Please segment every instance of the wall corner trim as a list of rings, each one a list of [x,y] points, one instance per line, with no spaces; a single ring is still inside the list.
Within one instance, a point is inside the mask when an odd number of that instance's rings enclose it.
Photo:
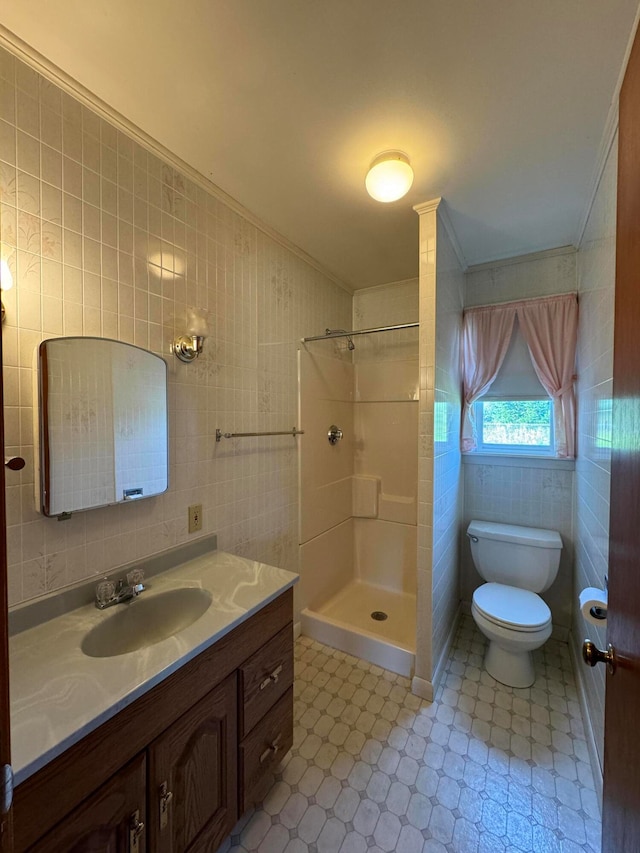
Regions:
[[[468,264],[458,239],[450,217],[447,202],[443,199],[437,209],[437,213],[449,238],[461,268],[462,272],[467,272]]]
[[[433,199],[413,206],[414,211],[420,215],[438,210],[439,207],[442,202],[442,197],[438,197]]]
[[[434,687],[432,683],[424,679],[414,676],[411,683],[411,690],[413,694],[427,701],[432,702],[434,695]]]

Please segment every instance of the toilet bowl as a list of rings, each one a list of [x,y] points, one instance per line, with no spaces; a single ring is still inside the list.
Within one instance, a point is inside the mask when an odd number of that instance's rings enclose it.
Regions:
[[[484,663],[486,671],[499,682],[517,688],[531,687],[535,680],[532,652],[540,647],[549,639],[552,629],[551,613],[549,607],[538,594],[549,587],[557,575],[562,541],[556,531],[487,522],[472,521],[467,531],[475,564],[481,576],[488,581],[475,590],[472,601],[472,615],[479,629],[489,641]]]

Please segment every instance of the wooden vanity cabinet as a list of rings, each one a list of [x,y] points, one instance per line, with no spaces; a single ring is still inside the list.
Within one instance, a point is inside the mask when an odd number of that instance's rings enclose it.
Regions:
[[[196,850],[215,851],[237,821],[237,779],[236,746],[237,742],[236,679],[234,674],[197,704],[149,746],[148,750],[149,766],[149,845],[153,853],[185,853]]]
[[[293,734],[293,595],[290,589],[33,775],[16,788],[14,802],[14,853],[205,853],[214,853],[243,813],[262,796],[274,769],[291,746]]]
[[[64,851],[71,853],[145,853],[152,850],[146,843],[146,756],[142,754],[133,760],[69,815],[40,841],[30,848],[30,853],[60,853]],[[33,820],[37,820],[37,815],[33,815]]]

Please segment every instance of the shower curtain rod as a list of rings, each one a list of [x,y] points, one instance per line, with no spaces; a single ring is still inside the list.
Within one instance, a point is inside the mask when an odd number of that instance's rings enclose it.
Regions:
[[[305,343],[315,341],[354,336],[382,332],[386,332],[419,327],[419,323],[415,323],[401,324],[397,325],[341,332],[333,332],[328,334],[301,338],[301,342]]]

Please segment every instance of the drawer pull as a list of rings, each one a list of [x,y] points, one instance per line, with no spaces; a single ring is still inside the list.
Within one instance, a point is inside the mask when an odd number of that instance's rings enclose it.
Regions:
[[[283,669],[283,665],[279,665],[274,669],[272,673],[263,680],[260,685],[260,690],[262,691],[272,683],[277,683],[280,675]]]
[[[159,792],[160,820],[160,830],[165,829],[168,823],[169,811],[169,806],[173,798],[173,792],[169,791],[167,783],[166,781],[160,785]]]
[[[138,809],[130,815],[129,824],[129,840],[128,853],[139,853],[140,847],[140,838],[145,828],[144,823],[140,821],[140,813]]]
[[[273,741],[269,746],[261,755],[259,760],[261,764],[265,762],[271,755],[276,755],[280,748],[279,743],[282,737],[280,733]]]

